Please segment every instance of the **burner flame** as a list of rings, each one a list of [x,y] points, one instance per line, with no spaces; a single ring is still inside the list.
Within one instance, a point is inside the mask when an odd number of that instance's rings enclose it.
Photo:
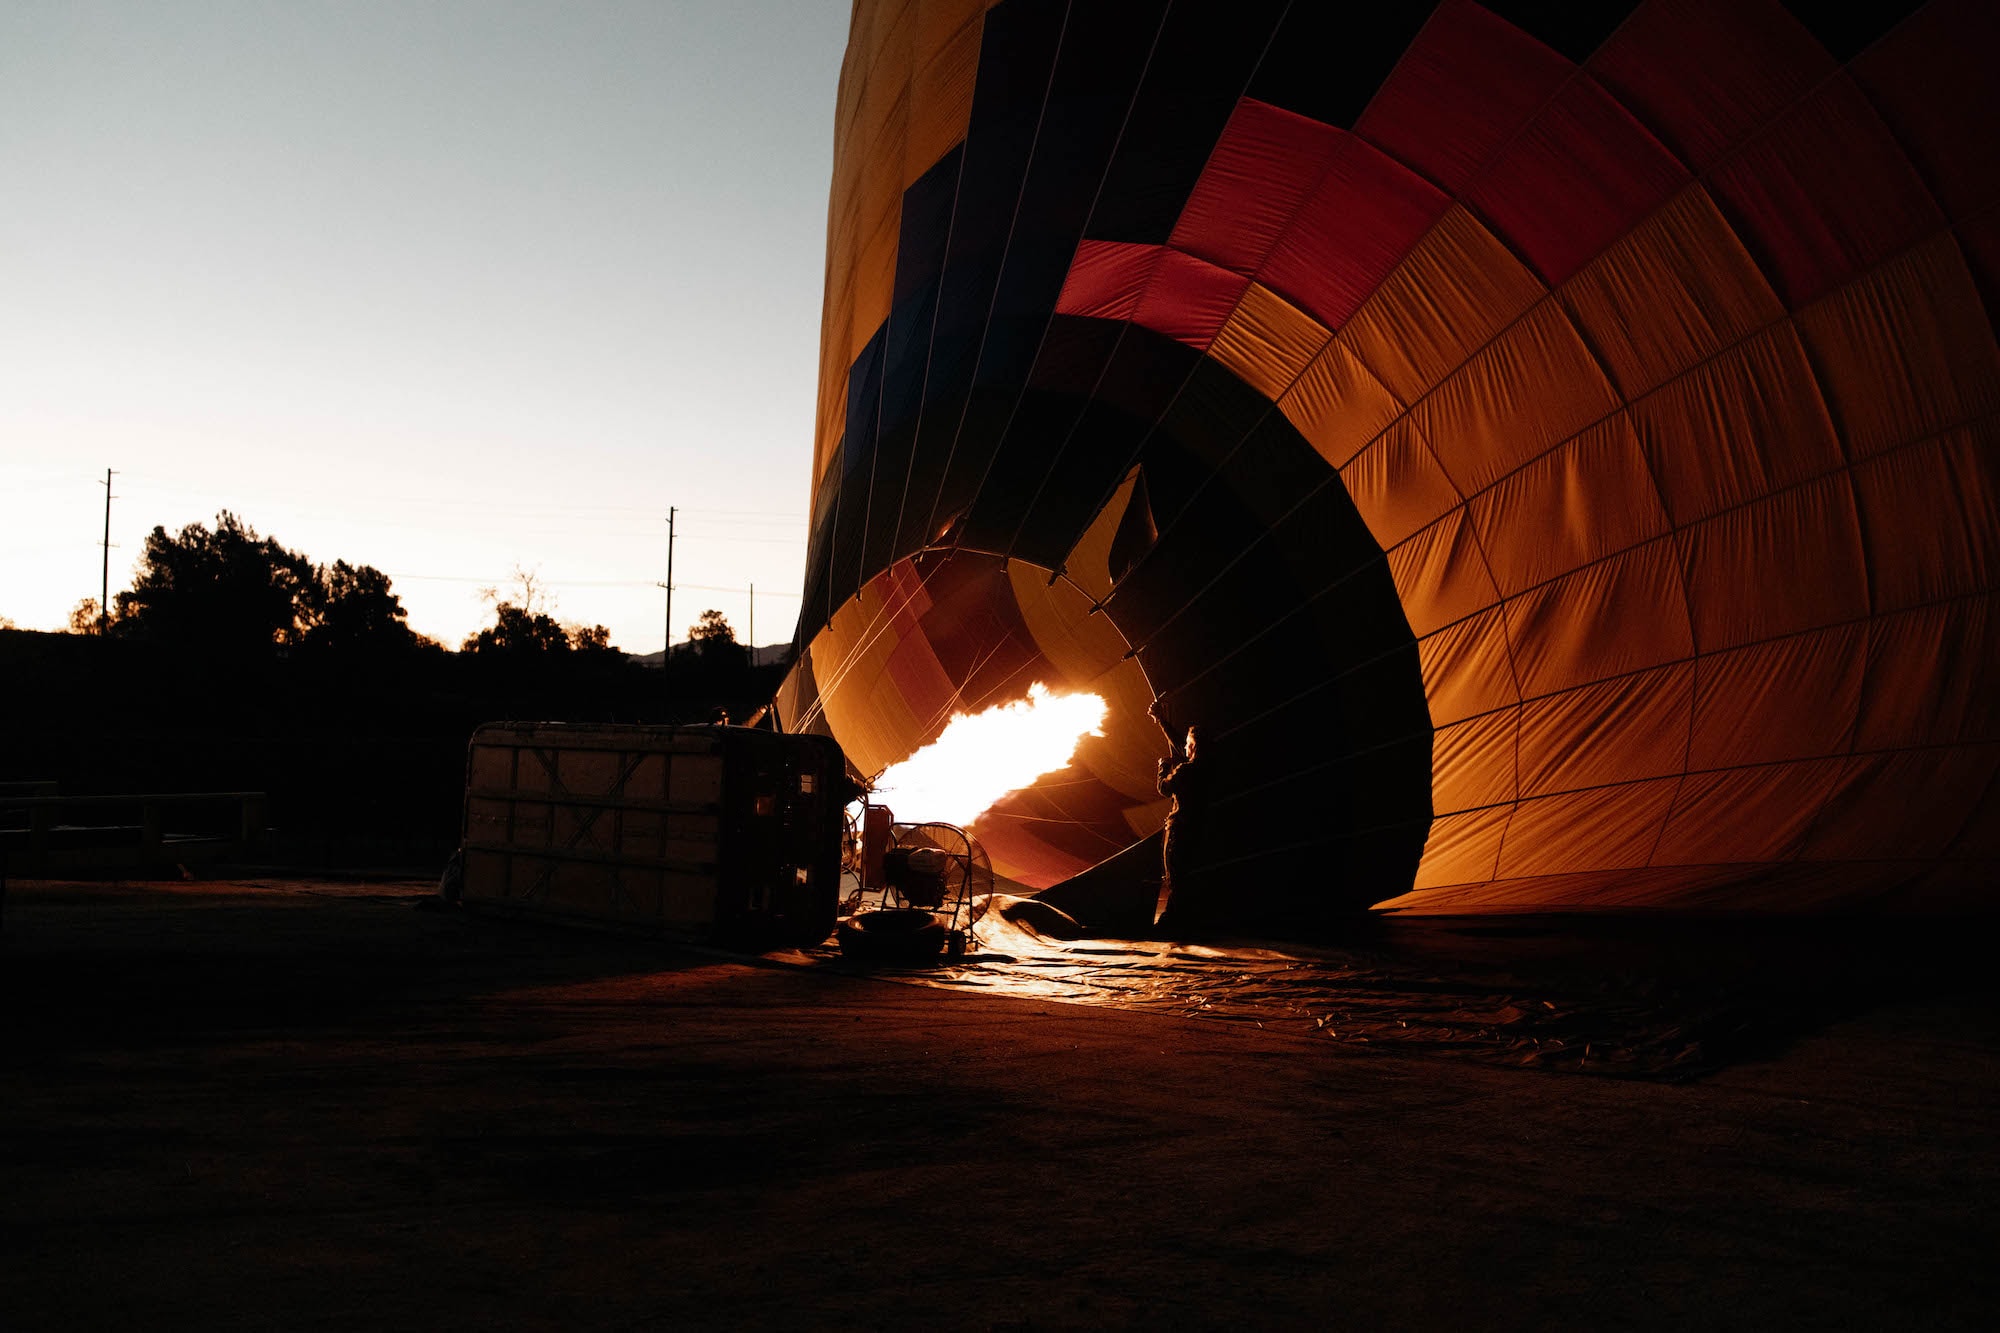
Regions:
[[[883,770],[874,784],[877,795],[903,822],[944,822],[968,828],[1003,797],[1069,765],[1084,736],[1099,735],[1108,706],[1095,694],[1054,694],[1039,682],[1030,687],[1026,698],[988,708],[976,714],[954,713],[937,740]]]

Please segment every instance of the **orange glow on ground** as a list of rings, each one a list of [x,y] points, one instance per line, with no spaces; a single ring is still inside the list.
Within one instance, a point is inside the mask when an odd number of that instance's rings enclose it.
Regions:
[[[874,783],[877,794],[905,822],[942,822],[968,827],[1001,798],[1067,766],[1085,735],[1100,735],[1107,706],[1096,694],[1052,694],[1044,684],[1035,683],[1025,699],[997,705],[975,714],[954,713],[937,740],[883,771]]]

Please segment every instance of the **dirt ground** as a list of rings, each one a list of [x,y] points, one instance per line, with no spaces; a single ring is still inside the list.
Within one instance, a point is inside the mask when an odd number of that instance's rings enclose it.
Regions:
[[[2000,1008],[1982,988],[1886,986],[1681,1083],[1515,1068],[1172,1013],[944,990],[667,949],[657,944],[416,909],[426,885],[16,883],[9,889],[1,967],[8,1031],[0,1082],[0,1319],[9,1330],[94,1328],[1219,1327],[1989,1327],[1994,1313]],[[1480,948],[1578,961],[1597,947],[1510,943],[1503,933]]]

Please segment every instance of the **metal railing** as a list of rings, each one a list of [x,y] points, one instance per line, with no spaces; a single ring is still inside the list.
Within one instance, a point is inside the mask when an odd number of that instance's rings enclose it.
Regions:
[[[54,783],[0,783],[0,846],[11,874],[36,875],[55,870],[131,866],[156,867],[224,857],[261,843],[265,836],[266,794],[259,792],[144,793],[82,796],[56,794]],[[137,822],[103,818],[136,812]]]

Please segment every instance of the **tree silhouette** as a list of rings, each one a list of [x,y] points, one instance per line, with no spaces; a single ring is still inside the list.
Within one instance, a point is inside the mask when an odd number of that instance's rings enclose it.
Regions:
[[[539,572],[539,567],[532,569],[516,564],[504,589],[496,584],[479,588],[480,600],[496,609],[503,604],[509,604],[531,615],[553,615],[556,610],[555,601]]]
[[[116,595],[117,615],[107,624],[112,633],[185,647],[199,647],[225,657],[247,659],[271,656],[281,649],[305,647],[336,652],[408,648],[416,642],[387,575],[374,568],[337,561],[329,570],[263,536],[226,510],[218,514],[214,530],[195,522],[174,535],[157,526],[148,536],[131,589]],[[72,628],[97,609],[88,598],[72,615]]]
[[[110,625],[95,597],[84,597],[73,607],[68,619],[68,631],[74,634],[102,633]]]
[[[697,623],[689,629],[689,643],[698,660],[716,669],[744,668],[749,664],[748,651],[738,640],[722,612],[709,608],[701,613]]]
[[[566,626],[572,649],[579,653],[607,653],[616,651],[610,643],[608,627],[603,625],[587,626],[573,624]]]
[[[116,595],[119,630],[128,636],[185,646],[202,646],[232,657],[262,657],[301,641],[311,621],[316,571],[308,559],[258,534],[226,509],[218,515],[215,530],[195,522],[172,536],[157,525],[148,536],[132,588]]]
[[[486,654],[497,653],[515,656],[566,653],[572,650],[568,633],[553,617],[502,601],[495,607],[495,623],[463,641],[463,651]]]
[[[372,648],[409,646],[415,640],[399,598],[392,592],[389,577],[371,566],[353,566],[339,559],[329,568],[322,568],[308,600],[310,623],[305,635],[307,644],[336,651]]]

